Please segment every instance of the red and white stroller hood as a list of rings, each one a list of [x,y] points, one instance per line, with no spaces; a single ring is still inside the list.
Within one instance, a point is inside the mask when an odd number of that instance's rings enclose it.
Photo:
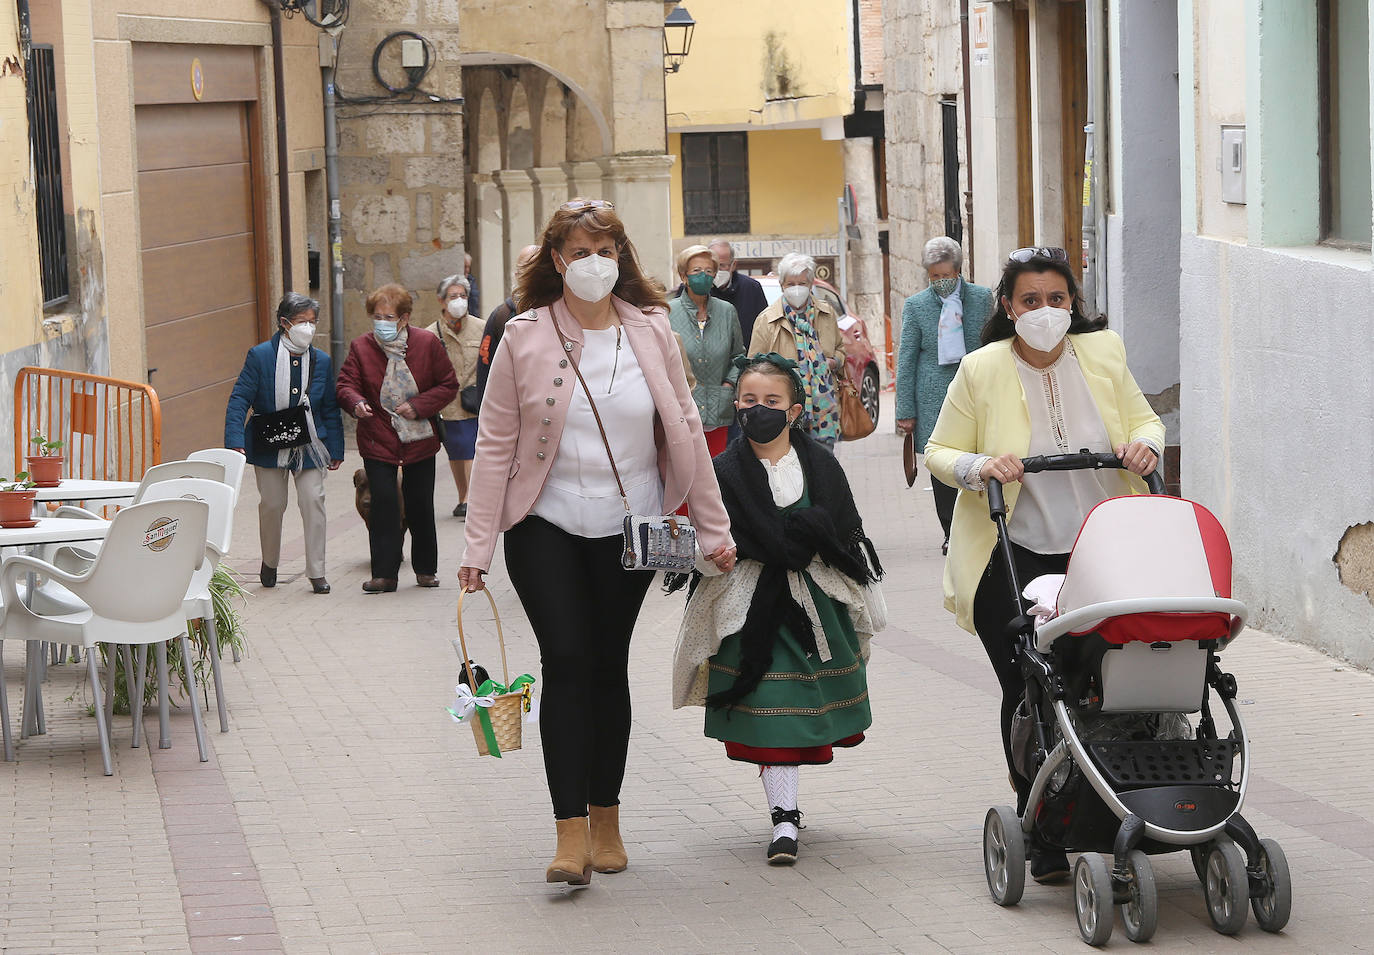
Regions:
[[[1100,503],[1088,514],[1079,533],[1055,603],[1057,615],[1037,629],[1037,645],[1043,652],[1059,635],[1096,632],[1111,643],[1217,639],[1228,642],[1243,629],[1247,609],[1231,597],[1232,553],[1225,533],[1215,515],[1197,503],[1174,497],[1142,495],[1112,498]],[[1043,593],[1045,586],[1036,580],[1028,589]]]

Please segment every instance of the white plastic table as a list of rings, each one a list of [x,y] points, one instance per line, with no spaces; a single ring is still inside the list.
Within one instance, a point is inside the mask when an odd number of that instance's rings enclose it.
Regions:
[[[132,500],[140,486],[140,482],[82,479],[64,479],[58,487],[36,487],[35,502],[109,501]]]
[[[0,549],[11,547],[30,547],[49,544],[102,541],[105,537],[111,522],[103,520],[74,518],[42,518],[31,528],[0,528]],[[21,723],[21,738],[45,732],[41,701],[41,666],[43,657],[41,641],[27,641],[26,664],[26,682]],[[26,596],[31,595],[36,582],[30,574]]]

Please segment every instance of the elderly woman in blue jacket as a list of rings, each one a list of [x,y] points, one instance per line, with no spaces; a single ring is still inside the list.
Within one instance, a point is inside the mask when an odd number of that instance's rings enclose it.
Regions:
[[[895,389],[897,426],[903,433],[914,435],[916,449],[924,449],[936,422],[947,391],[963,356],[981,346],[981,334],[994,306],[993,294],[988,288],[963,281],[960,275],[964,258],[960,244],[943,235],[929,240],[923,248],[922,261],[930,282],[927,288],[907,298],[903,308]],[[945,537],[941,553],[947,553],[954,507],[958,491],[931,476],[931,481],[936,510]]]
[[[225,446],[243,453],[254,467],[259,495],[259,525],[262,560],[259,575],[262,587],[276,586],[282,524],[288,496],[288,478],[293,475],[304,529],[307,575],[315,594],[327,594],[331,590],[325,575],[326,525],[324,470],[336,470],[345,458],[341,415],[336,401],[334,375],[329,354],[312,346],[320,303],[297,292],[285,294],[276,311],[277,331],[270,339],[251,348],[228,401],[225,425]],[[277,451],[253,447],[249,413],[266,414],[283,410],[308,402],[307,419],[310,441],[301,447]]]

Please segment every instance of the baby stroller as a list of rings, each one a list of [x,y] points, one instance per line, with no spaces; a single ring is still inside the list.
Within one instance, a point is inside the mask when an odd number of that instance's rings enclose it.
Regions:
[[[1278,933],[1290,918],[1291,884],[1285,857],[1276,841],[1259,838],[1240,813],[1250,773],[1249,742],[1235,704],[1236,679],[1222,670],[1218,654],[1242,631],[1247,609],[1231,597],[1231,552],[1224,531],[1212,513],[1192,502],[1163,495],[1163,482],[1156,473],[1148,477],[1151,495],[1108,499],[1089,512],[1079,533],[1056,602],[1057,615],[1042,623],[1024,614],[1013,620],[1026,687],[1027,776],[1032,782],[1023,817],[1007,806],[992,807],[984,819],[983,850],[987,882],[995,903],[1012,907],[1023,897],[1028,845],[1081,853],[1073,868],[1071,883],[1080,935],[1089,945],[1102,946],[1112,934],[1116,906],[1131,941],[1146,942],[1158,926],[1158,901],[1149,855],[1188,850],[1202,885],[1208,914],[1217,932],[1234,935],[1245,923],[1247,899],[1262,930]],[[1123,467],[1115,455],[1084,452],[1024,459],[1025,472]],[[990,480],[987,494],[1015,599],[1021,596],[1008,536],[1001,484]],[[1212,714],[1213,697],[1222,701],[1231,729],[1222,737]],[[1195,729],[1186,714],[1199,714]]]

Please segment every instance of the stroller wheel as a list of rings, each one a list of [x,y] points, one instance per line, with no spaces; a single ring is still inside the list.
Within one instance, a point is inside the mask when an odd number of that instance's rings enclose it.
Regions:
[[[1212,843],[1206,858],[1203,890],[1209,916],[1216,931],[1225,935],[1233,935],[1240,931],[1247,917],[1248,877],[1244,858],[1239,848],[1231,841]]]
[[[1128,900],[1119,906],[1126,934],[1131,941],[1139,943],[1148,941],[1154,935],[1158,922],[1158,899],[1153,871],[1149,858],[1143,851],[1137,849],[1130,852],[1127,859],[1131,880],[1128,890]]]
[[[1251,904],[1257,923],[1262,930],[1273,933],[1281,931],[1288,921],[1291,909],[1291,881],[1285,855],[1277,842],[1271,839],[1261,839],[1260,844],[1260,866],[1266,886],[1265,893],[1251,897]]]
[[[999,906],[1013,906],[1019,902],[1024,892],[1026,868],[1025,840],[1019,818],[1009,806],[999,806],[990,809],[985,818],[983,837],[983,852],[987,882],[993,899]]]
[[[1103,857],[1096,853],[1085,853],[1079,857],[1075,865],[1073,882],[1075,911],[1081,938],[1088,944],[1096,947],[1106,944],[1113,930],[1113,890],[1111,874]]]

